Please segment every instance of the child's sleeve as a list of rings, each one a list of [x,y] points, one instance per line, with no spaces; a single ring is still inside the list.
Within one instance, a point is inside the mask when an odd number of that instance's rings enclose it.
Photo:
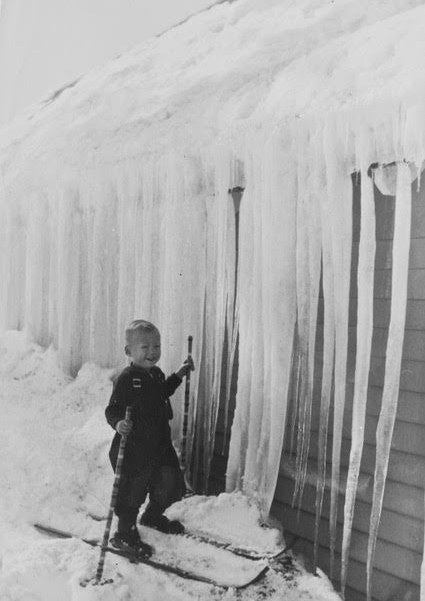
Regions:
[[[114,429],[116,428],[116,424],[125,417],[126,408],[129,403],[127,383],[125,377],[119,376],[114,383],[113,389],[108,406],[106,407],[105,414],[108,424]]]
[[[175,391],[178,387],[181,384],[182,380],[176,373],[172,373],[169,377],[165,379],[164,383],[164,387],[167,397],[173,395]]]

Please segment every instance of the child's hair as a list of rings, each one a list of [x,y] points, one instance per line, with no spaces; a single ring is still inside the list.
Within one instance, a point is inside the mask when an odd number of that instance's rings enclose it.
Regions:
[[[148,333],[159,333],[158,328],[152,323],[145,320],[133,320],[128,326],[125,331],[125,338],[126,344],[131,344],[135,333],[140,331]]]

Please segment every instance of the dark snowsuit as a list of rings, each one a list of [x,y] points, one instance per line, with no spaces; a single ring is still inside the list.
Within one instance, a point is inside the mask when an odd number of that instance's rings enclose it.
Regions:
[[[182,381],[175,373],[166,378],[160,368],[154,366],[149,373],[144,369],[131,365],[123,370],[114,383],[113,391],[105,413],[108,423],[115,429],[116,424],[125,417],[126,406],[132,406],[131,419],[133,426],[126,443],[118,497],[115,512],[119,517],[119,530],[126,530],[135,524],[140,507],[144,502],[149,491],[149,503],[144,515],[154,522],[168,506],[181,499],[184,493],[184,482],[175,450],[172,444],[169,422],[173,415],[169,398]],[[112,466],[115,470],[121,436],[116,432],[109,453]]]

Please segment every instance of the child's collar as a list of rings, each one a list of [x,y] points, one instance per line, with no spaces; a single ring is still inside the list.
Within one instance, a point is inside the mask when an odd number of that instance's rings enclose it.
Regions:
[[[153,366],[149,371],[144,368],[134,364],[135,363],[131,362],[130,365],[131,368],[138,371],[138,372],[147,376],[148,377],[153,377],[155,371],[155,367],[157,366]]]

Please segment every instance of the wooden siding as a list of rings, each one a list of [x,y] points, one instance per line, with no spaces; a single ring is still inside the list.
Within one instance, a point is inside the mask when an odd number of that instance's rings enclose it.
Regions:
[[[412,232],[409,269],[407,316],[397,418],[394,433],[376,554],[373,584],[373,598],[377,601],[419,601],[420,568],[422,559],[424,525],[425,435],[425,193],[417,191],[415,183],[413,191]],[[356,502],[346,597],[347,601],[364,601],[365,597],[367,543],[372,496],[375,455],[375,431],[380,408],[384,375],[386,346],[390,313],[391,283],[391,260],[394,212],[394,198],[382,196],[376,189],[375,198],[377,224],[376,228],[377,244],[374,292],[374,327],[365,434],[365,445],[362,458],[360,486]],[[304,555],[311,567],[314,531],[315,490],[321,366],[322,360],[323,306],[319,310],[319,323],[317,335],[316,372],[313,406],[308,482],[305,488],[301,512],[292,507],[293,475],[287,442],[281,466],[272,513],[281,520],[288,538],[296,536],[294,549]],[[356,279],[360,212],[358,183],[354,182],[354,204],[353,211],[354,235],[350,300],[349,354],[347,365],[347,401],[343,429],[341,491],[338,510],[338,552],[341,546],[344,499],[343,489],[349,461],[351,420],[356,344],[356,308],[357,285]],[[320,533],[319,567],[329,574],[329,490],[326,489]],[[328,445],[329,454],[332,446],[332,435],[330,431]],[[339,573],[339,553],[336,558],[336,573]]]

